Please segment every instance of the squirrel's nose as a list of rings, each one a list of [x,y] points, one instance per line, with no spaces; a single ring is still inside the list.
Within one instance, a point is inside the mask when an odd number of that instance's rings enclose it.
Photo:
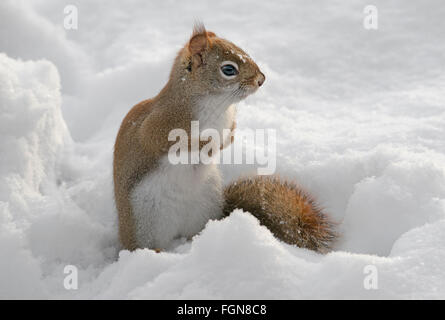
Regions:
[[[265,76],[261,71],[257,78],[257,83],[259,87],[264,83],[265,79]]]

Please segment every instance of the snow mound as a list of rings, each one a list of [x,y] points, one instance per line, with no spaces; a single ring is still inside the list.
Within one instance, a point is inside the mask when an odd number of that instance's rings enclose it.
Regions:
[[[30,298],[47,297],[49,293],[42,281],[44,277],[50,283],[53,271],[58,278],[63,278],[62,268],[69,263],[90,268],[95,265],[102,263],[108,251],[100,244],[107,240],[103,226],[95,221],[73,201],[77,193],[70,192],[67,183],[60,180],[70,178],[62,175],[62,171],[67,171],[66,164],[60,165],[67,157],[76,158],[71,156],[72,142],[61,114],[60,81],[57,70],[52,63],[47,61],[25,62],[9,58],[4,54],[0,54],[0,218],[0,254],[3,258],[0,262],[0,298]],[[81,189],[82,184],[78,184],[76,189]],[[106,202],[112,203],[110,196]]]
[[[28,229],[33,219],[46,210],[48,201],[53,202],[49,199],[55,187],[57,157],[63,146],[67,132],[58,107],[61,103],[59,78],[56,68],[48,61],[32,62],[13,61],[4,54],[0,54],[0,130],[2,138],[0,140],[0,238],[0,254],[2,258],[0,264],[0,297],[37,297],[42,294],[41,269],[38,261],[32,255],[27,246],[26,234],[24,230]]]
[[[158,253],[148,250],[139,250],[135,252],[121,251],[118,261],[108,266],[95,281],[85,285],[86,289],[75,297],[109,299],[123,298],[138,299],[240,299],[247,297],[254,299],[275,299],[336,298],[366,299],[381,298],[439,298],[445,294],[443,272],[438,263],[445,258],[443,229],[445,221],[425,227],[430,234],[429,238],[417,242],[413,248],[412,239],[422,239],[424,230],[416,228],[397,242],[397,251],[390,257],[380,257],[369,255],[334,252],[324,256],[306,250],[293,247],[280,242],[250,214],[236,209],[231,216],[221,221],[210,221],[202,233],[194,238],[192,243],[177,249],[176,253]],[[364,288],[365,267],[371,265],[378,269],[378,290],[368,290]]]

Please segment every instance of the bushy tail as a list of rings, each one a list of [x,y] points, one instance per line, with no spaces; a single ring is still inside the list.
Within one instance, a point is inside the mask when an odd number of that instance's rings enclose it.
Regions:
[[[316,203],[313,197],[295,184],[281,179],[276,176],[257,176],[248,178],[243,178],[230,184],[224,191],[225,201],[223,214],[228,215],[235,209],[242,209],[251,213],[279,239],[284,242],[290,244],[324,253],[331,250],[333,242],[337,237],[337,233],[333,230],[335,225]]]

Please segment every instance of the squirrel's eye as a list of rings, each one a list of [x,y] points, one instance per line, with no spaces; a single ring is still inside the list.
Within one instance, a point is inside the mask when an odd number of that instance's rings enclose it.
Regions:
[[[234,66],[230,65],[225,65],[221,67],[222,72],[227,76],[233,76],[237,74],[238,72]]]
[[[221,73],[225,79],[233,79],[239,73],[238,68],[236,64],[232,62],[228,62],[230,63],[223,63],[220,69]]]

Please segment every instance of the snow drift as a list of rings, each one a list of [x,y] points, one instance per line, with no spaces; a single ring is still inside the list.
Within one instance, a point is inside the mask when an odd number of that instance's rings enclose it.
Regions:
[[[102,224],[97,225],[94,220],[94,213],[91,217],[74,201],[88,180],[76,184],[76,194],[70,194],[69,180],[75,177],[70,168],[70,161],[65,159],[77,160],[71,154],[72,141],[60,111],[61,100],[59,75],[53,64],[47,61],[26,62],[10,59],[4,54],[0,54],[0,125],[1,129],[0,152],[0,238],[0,296],[4,298],[29,298],[48,297],[49,292],[43,284],[43,277],[56,273],[56,277],[63,279],[63,266],[70,263],[91,268],[94,264],[101,263],[107,254],[107,249],[99,245],[106,239]],[[112,197],[106,200],[112,206]],[[113,220],[112,209],[108,219]]]

